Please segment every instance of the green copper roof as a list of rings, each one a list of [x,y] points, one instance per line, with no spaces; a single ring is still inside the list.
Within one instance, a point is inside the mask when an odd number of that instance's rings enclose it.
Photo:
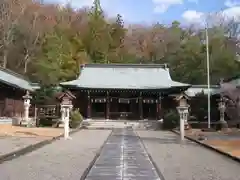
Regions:
[[[192,85],[192,86],[185,91],[185,92],[189,97],[193,97],[197,95],[198,94],[203,93],[205,95],[209,94],[208,93],[208,89],[207,85]],[[210,94],[213,95],[218,94],[220,89],[221,88],[217,85],[211,85],[210,88]]]
[[[88,64],[84,66],[83,65],[80,76],[75,80],[61,83],[61,85],[66,86],[73,86],[81,88],[107,89],[166,89],[174,87],[185,87],[190,85],[184,84],[179,82],[173,81],[170,76],[169,70],[166,65],[152,64],[147,65],[137,64]]]
[[[0,68],[0,81],[3,83],[13,87],[25,90],[33,91],[37,88],[39,88],[35,85],[32,85],[31,82],[30,82],[27,80],[22,76],[7,69]]]

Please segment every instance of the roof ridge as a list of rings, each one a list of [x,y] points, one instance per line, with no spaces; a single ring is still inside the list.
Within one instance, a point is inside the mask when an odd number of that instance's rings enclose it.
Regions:
[[[164,68],[164,69],[168,68],[168,65],[166,64],[120,64],[114,63],[108,64],[92,63],[88,63],[90,64],[85,64],[81,65],[81,68],[86,67],[90,67],[97,68],[101,67],[108,68],[115,68],[113,67],[117,68],[124,67],[129,68],[127,67],[131,68],[135,68],[139,67],[144,68]]]
[[[18,78],[20,78],[29,82],[30,82],[28,78],[11,70],[6,68],[4,68],[0,66],[0,71],[2,71],[14,76]]]

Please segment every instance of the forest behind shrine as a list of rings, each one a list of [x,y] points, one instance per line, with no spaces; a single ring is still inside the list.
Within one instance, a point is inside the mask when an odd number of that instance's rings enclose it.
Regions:
[[[95,0],[92,7],[88,8],[73,9],[70,5],[63,7],[50,4],[43,4],[29,0],[2,0],[0,3],[0,63],[3,68],[7,68],[16,72],[24,75],[34,82],[39,82],[44,85],[56,85],[60,82],[76,79],[79,74],[81,64],[90,63],[167,63],[171,71],[172,78],[177,81],[193,84],[206,84],[207,79],[206,58],[205,27],[188,24],[184,25],[177,21],[174,21],[169,25],[157,23],[151,25],[141,24],[125,24],[120,13],[114,17],[110,16],[101,8],[99,0]],[[238,41],[240,26],[239,21],[227,20],[219,14],[215,14],[208,18],[208,23],[210,63],[211,84],[217,84],[221,78],[228,78],[239,74],[240,64],[237,60],[236,51],[236,45]]]

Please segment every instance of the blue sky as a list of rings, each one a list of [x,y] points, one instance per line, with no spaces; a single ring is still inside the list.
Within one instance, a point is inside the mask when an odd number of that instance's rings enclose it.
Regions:
[[[170,23],[174,20],[177,20],[183,23],[201,23],[206,14],[223,11],[226,16],[235,17],[240,17],[240,0],[101,0],[102,7],[110,16],[114,16],[118,13],[124,17],[124,20],[130,23],[143,23],[141,22],[150,23],[155,22]],[[75,7],[87,6],[91,5],[93,0],[44,0],[47,2],[53,2],[63,4],[68,1]]]

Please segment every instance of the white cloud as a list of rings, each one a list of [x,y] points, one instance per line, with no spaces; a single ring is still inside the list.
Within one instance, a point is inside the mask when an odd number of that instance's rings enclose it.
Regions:
[[[194,24],[204,25],[204,23],[209,21],[212,23],[218,23],[218,20],[222,21],[221,20],[222,16],[225,20],[229,20],[233,19],[237,21],[240,21],[240,6],[234,6],[236,7],[231,7],[226,9],[221,12],[217,13],[208,13],[200,12],[193,10],[188,10],[184,12],[183,11],[182,17],[185,21],[185,22],[189,23]],[[213,19],[216,18],[217,18],[218,15],[219,17],[219,19]],[[208,19],[209,17],[210,19]]]
[[[185,11],[182,15],[182,18],[189,23],[201,23],[203,22],[204,14],[203,12],[199,12],[194,10],[189,10]]]
[[[238,21],[240,21],[240,6],[236,6],[234,7],[228,8],[223,11],[223,15],[227,18],[233,18]]]
[[[152,0],[155,7],[154,10],[155,13],[162,13],[166,12],[169,8],[170,7],[175,5],[179,5],[183,4],[183,0]]]
[[[153,3],[155,7],[154,8],[154,12],[157,13],[164,13],[171,7],[176,5],[180,5],[184,4],[184,0],[152,0]],[[198,3],[198,0],[185,0],[186,2],[197,3]]]
[[[226,6],[232,8],[230,7],[234,7],[240,5],[240,1],[238,0],[226,0],[224,4]]]

